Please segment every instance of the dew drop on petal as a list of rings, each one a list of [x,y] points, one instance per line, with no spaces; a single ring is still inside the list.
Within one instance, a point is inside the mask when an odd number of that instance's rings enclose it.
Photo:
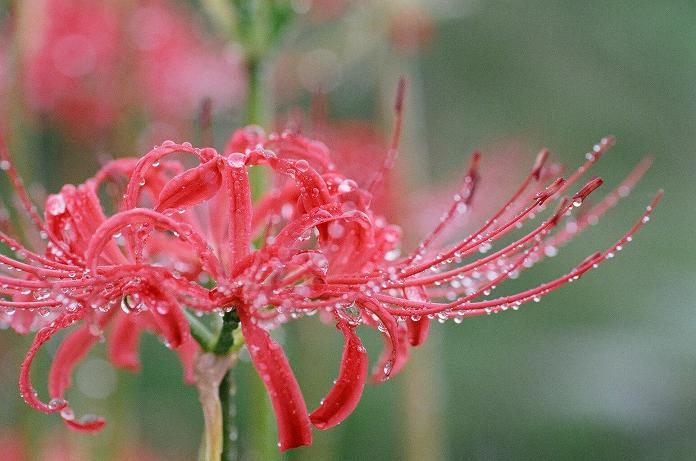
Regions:
[[[307,161],[302,159],[297,161],[296,161],[294,165],[296,169],[300,172],[304,172],[308,170],[309,169],[309,165]]]

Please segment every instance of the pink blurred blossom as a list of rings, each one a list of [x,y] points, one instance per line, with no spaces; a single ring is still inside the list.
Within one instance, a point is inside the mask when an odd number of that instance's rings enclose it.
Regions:
[[[133,2],[100,2],[81,0],[43,0],[33,3],[28,13],[32,19],[22,61],[24,66],[24,91],[29,105],[35,112],[48,114],[73,135],[84,140],[101,136],[125,117],[142,114],[151,122],[169,127],[170,131],[186,129],[204,98],[211,98],[217,110],[228,109],[240,100],[245,84],[238,53],[213,41],[192,17],[193,13],[168,0],[140,0]]]

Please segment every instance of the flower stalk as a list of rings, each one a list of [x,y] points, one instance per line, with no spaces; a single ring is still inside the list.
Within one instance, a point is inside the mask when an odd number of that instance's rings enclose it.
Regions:
[[[205,425],[203,445],[201,452],[201,461],[211,461],[228,460],[231,449],[228,431],[231,424],[229,420],[229,413],[223,406],[223,401],[220,397],[223,381],[229,391],[228,371],[238,362],[238,354],[219,355],[214,353],[204,352],[199,355],[196,361],[196,383],[203,412]],[[224,403],[228,404],[229,398],[225,397]]]

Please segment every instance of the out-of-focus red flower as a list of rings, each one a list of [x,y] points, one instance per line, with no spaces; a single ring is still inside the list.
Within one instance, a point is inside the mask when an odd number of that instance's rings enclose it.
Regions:
[[[318,21],[326,21],[335,19],[342,15],[349,6],[350,2],[343,0],[303,0],[299,3],[303,8],[301,9],[309,9],[312,18]]]
[[[17,433],[7,432],[2,432],[0,435],[0,450],[3,455],[3,459],[7,461],[26,461],[28,458],[21,435]]]
[[[332,158],[338,170],[347,177],[354,179],[362,189],[367,189],[378,177],[384,154],[388,149],[388,143],[381,134],[374,129],[368,122],[359,120],[348,120],[336,122],[322,122],[313,127],[312,136],[330,146]],[[404,192],[398,176],[394,175],[380,179],[384,182],[373,194],[371,205],[371,209],[375,212],[386,217],[390,221],[395,222],[399,215],[401,202],[395,196]]]
[[[69,128],[86,136],[113,123],[117,116],[123,109],[124,97],[119,94],[118,79],[121,60],[119,56],[120,36],[118,15],[108,3],[61,0],[46,0],[38,11],[32,11],[36,20],[32,25],[30,46],[24,59],[26,68],[25,89],[30,106],[38,111],[52,114]]]
[[[84,449],[70,444],[68,440],[58,431],[53,431],[46,437],[34,442],[38,454],[38,458],[31,457],[25,440],[20,433],[8,431],[0,434],[0,449],[3,461],[28,461],[32,459],[40,459],[44,461],[87,461],[91,459]],[[118,461],[157,461],[165,458],[134,441],[123,445],[111,459]],[[167,456],[167,460],[173,461],[172,456]]]
[[[429,44],[435,31],[435,26],[433,18],[421,6],[414,4],[402,5],[394,7],[389,19],[389,34],[392,44],[399,49],[412,52],[421,50]]]
[[[29,201],[4,149],[0,161],[46,244],[34,251],[1,232],[0,239],[16,256],[0,256],[5,274],[0,279],[5,319],[27,311],[45,319],[25,359],[20,376],[20,391],[30,406],[48,413],[60,413],[69,426],[79,430],[98,430],[105,422],[100,418],[76,419],[64,397],[74,366],[108,328],[111,361],[120,366],[137,366],[136,339],[140,330],[151,330],[177,351],[194,349],[184,309],[199,313],[236,311],[251,359],[269,393],[278,424],[281,451],[311,443],[311,424],[323,430],[342,422],[357,406],[368,374],[368,356],[355,329],[362,325],[378,328],[386,345],[372,372],[372,381],[383,382],[403,368],[410,348],[426,340],[431,319],[456,320],[518,308],[578,278],[622,248],[647,219],[661,196],[660,192],[634,226],[613,245],[586,258],[567,273],[541,285],[506,296],[493,297],[492,290],[543,258],[600,216],[633,186],[648,165],[644,162],[615,190],[585,214],[572,214],[603,181],[595,177],[564,199],[565,194],[612,145],[613,138],[602,139],[587,156],[586,162],[566,178],[548,179],[544,166],[548,152],[541,152],[519,188],[478,230],[449,244],[441,241],[458,214],[468,211],[478,183],[480,154],[475,153],[448,210],[412,251],[400,256],[401,230],[373,211],[370,200],[397,158],[394,140],[381,165],[372,168],[376,179],[365,187],[339,169],[326,145],[292,132],[266,135],[258,126],[235,131],[223,153],[167,141],[140,158],[113,161],[79,187],[69,185],[47,199],[42,219]],[[318,311],[332,318],[345,340],[338,378],[317,409],[308,414],[304,398],[282,348],[268,334],[273,327]],[[40,401],[31,383],[29,369],[38,349],[57,332],[76,324],[55,355],[49,377],[50,402]],[[265,167],[272,172],[271,188],[253,202],[248,169]],[[112,203],[101,203],[98,193],[103,189]]]
[[[9,42],[6,38],[7,35],[4,29],[0,24],[0,100],[4,100],[9,90],[9,79],[13,65],[10,64],[8,53]]]
[[[150,122],[173,126],[172,131],[191,119],[201,101],[210,97],[218,109],[227,108],[240,99],[245,80],[237,55],[212,42],[188,17],[192,14],[168,0],[140,0],[128,3],[75,0],[45,0],[29,6],[32,19],[22,60],[25,74],[24,91],[31,108],[40,113],[46,113],[79,138],[94,139],[125,115],[137,115],[141,110]]]
[[[246,79],[239,53],[231,49],[224,49],[216,44],[191,22],[190,16],[172,7],[171,2],[164,0],[139,1],[139,7],[129,16],[127,26],[131,44],[137,56],[136,80],[143,85],[139,96],[146,104],[147,109],[155,120],[175,120],[192,116],[205,98],[210,98],[213,107],[229,107],[241,99]]]

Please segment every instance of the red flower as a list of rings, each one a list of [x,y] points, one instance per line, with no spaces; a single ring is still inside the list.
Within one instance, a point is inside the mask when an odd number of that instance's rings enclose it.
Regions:
[[[151,129],[157,131],[178,131],[188,128],[191,118],[205,98],[211,98],[216,109],[223,109],[240,100],[245,81],[238,52],[224,49],[189,20],[191,13],[167,0],[139,0],[126,7],[123,2],[97,2],[78,0],[46,0],[38,10],[34,5],[24,14],[31,15],[32,21],[16,21],[30,29],[26,31],[27,43],[23,43],[21,59],[26,77],[22,82],[29,106],[36,112],[48,114],[72,135],[84,140],[102,139],[105,131],[125,116],[142,115],[155,124]]]
[[[0,232],[0,239],[14,251],[17,257],[0,256],[9,274],[1,277],[4,308],[47,315],[22,366],[20,392],[31,406],[48,413],[59,412],[72,428],[90,430],[101,428],[103,419],[76,420],[63,396],[73,368],[110,323],[109,352],[115,365],[137,367],[136,343],[139,329],[152,330],[176,350],[195,349],[183,309],[201,313],[236,310],[253,364],[269,392],[278,423],[281,450],[311,444],[311,424],[323,430],[339,423],[356,408],[368,374],[368,356],[355,330],[360,324],[378,328],[386,346],[372,373],[372,381],[382,382],[403,368],[410,347],[420,345],[427,337],[430,319],[461,319],[516,308],[582,276],[622,247],[648,217],[661,196],[661,191],[635,225],[611,247],[590,256],[564,275],[539,286],[508,296],[490,297],[495,287],[554,252],[556,248],[596,219],[631,189],[648,165],[643,161],[627,180],[586,213],[573,218],[572,214],[603,181],[594,177],[567,199],[562,197],[614,142],[604,138],[568,178],[548,179],[544,164],[549,152],[541,152],[522,185],[480,229],[454,243],[443,243],[441,238],[458,213],[467,211],[476,189],[480,155],[475,153],[462,183],[445,215],[412,252],[400,257],[400,230],[372,211],[370,190],[379,185],[396,157],[396,136],[382,168],[374,168],[371,186],[363,188],[336,168],[326,145],[291,132],[266,136],[260,128],[251,126],[234,133],[223,153],[168,141],[138,159],[116,160],[80,186],[67,186],[47,200],[43,219],[35,212],[4,150],[2,164],[47,246],[35,252]],[[271,328],[319,310],[331,317],[346,340],[337,380],[317,409],[310,413],[282,348],[268,335]],[[29,379],[29,368],[38,349],[58,331],[79,322],[81,326],[71,332],[57,352],[49,378],[50,403],[38,399]],[[271,188],[253,201],[248,169],[261,167],[271,170]],[[515,236],[516,230],[542,213],[554,201],[557,208],[524,234]],[[102,205],[97,195],[103,188],[114,202]],[[491,248],[509,236],[498,251]],[[107,218],[105,209],[119,210]]]

